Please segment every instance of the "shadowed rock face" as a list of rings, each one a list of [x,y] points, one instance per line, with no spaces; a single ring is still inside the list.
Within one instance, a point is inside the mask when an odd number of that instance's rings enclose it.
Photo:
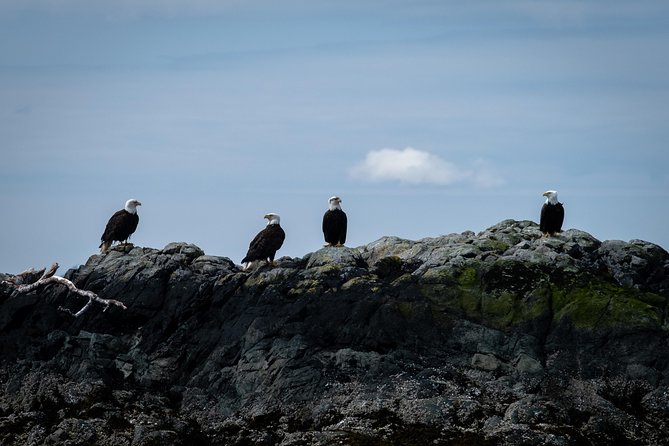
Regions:
[[[142,248],[91,257],[86,264],[66,274],[80,288],[94,291],[101,297],[124,301],[128,309],[91,310],[76,320],[56,309],[62,305],[79,309],[79,298],[54,285],[26,295],[13,294],[9,287],[0,285],[0,444],[15,445],[331,445],[411,445],[438,444],[483,445],[660,444],[669,438],[669,329],[666,320],[669,291],[669,254],[657,245],[637,240],[600,242],[585,232],[570,229],[555,238],[543,238],[534,222],[506,220],[478,234],[468,232],[414,241],[387,237],[358,248],[325,248],[299,259],[281,258],[276,268],[244,273],[227,258],[208,256],[191,244],[173,243],[161,250]]]

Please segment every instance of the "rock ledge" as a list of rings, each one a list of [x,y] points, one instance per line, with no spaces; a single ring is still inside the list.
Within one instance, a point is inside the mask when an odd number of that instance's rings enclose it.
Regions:
[[[467,232],[413,241],[388,236],[359,248],[324,248],[300,258],[280,258],[277,267],[245,273],[228,258],[208,256],[197,246],[173,242],[161,250],[137,247],[95,256],[66,275],[80,288],[93,291],[101,297],[123,301],[129,309],[92,310],[76,320],[56,308],[76,304],[66,291],[54,285],[23,296],[0,284],[0,443],[4,445],[324,445],[338,444],[363,445],[465,444],[480,445],[662,444],[669,436],[669,254],[659,246],[639,240],[601,242],[584,231],[570,230],[555,238],[543,238],[533,222],[506,220],[478,234]]]

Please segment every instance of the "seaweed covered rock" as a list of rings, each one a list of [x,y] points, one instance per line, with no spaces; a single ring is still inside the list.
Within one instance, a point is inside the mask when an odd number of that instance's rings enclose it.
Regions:
[[[38,444],[107,445],[192,444],[212,445],[447,444],[661,444],[669,435],[669,328],[667,324],[669,253],[649,242],[599,241],[585,232],[571,229],[554,238],[542,237],[535,222],[506,220],[477,234],[470,231],[413,241],[388,236],[358,248],[323,248],[302,258],[280,258],[276,268],[262,267],[247,273],[227,258],[210,256],[194,245],[173,242],[163,249],[139,248],[94,256],[66,276],[79,287],[125,303],[128,308],[88,312],[78,319],[58,310],[59,306],[77,305],[76,298],[54,284],[25,295],[0,284],[0,443],[10,445]]]

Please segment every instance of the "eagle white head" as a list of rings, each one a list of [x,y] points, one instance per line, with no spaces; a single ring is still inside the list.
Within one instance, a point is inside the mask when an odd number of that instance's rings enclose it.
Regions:
[[[126,201],[124,209],[128,212],[132,214],[136,214],[137,212],[136,206],[141,206],[141,202],[135,199],[130,199]]]
[[[264,218],[268,220],[268,221],[267,225],[278,224],[280,224],[280,217],[278,214],[274,213],[269,213],[265,215],[264,214]]]
[[[558,203],[558,195],[557,191],[553,190],[548,190],[542,194],[546,199],[546,203],[549,204],[554,205]]]
[[[332,196],[334,197],[330,197],[328,201],[329,205],[329,210],[333,210],[337,209],[341,210],[341,205],[340,205],[342,201],[338,196]]]

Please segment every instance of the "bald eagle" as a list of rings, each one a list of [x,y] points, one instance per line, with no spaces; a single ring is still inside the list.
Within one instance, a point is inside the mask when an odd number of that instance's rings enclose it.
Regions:
[[[99,247],[102,253],[107,252],[110,248],[114,241],[127,241],[132,233],[134,233],[138,225],[139,219],[137,212],[137,206],[142,205],[137,199],[128,199],[124,208],[114,213],[108,222],[101,238],[101,243]]]
[[[326,245],[324,246],[340,246],[345,245],[347,229],[347,214],[341,209],[341,205],[342,200],[336,196],[334,196],[329,199],[329,209],[324,213],[322,224],[322,228]]]
[[[285,237],[285,233],[280,224],[280,216],[273,213],[268,213],[263,217],[269,221],[265,228],[259,232],[251,242],[246,255],[241,261],[244,266],[243,270],[248,270],[254,261],[261,260],[265,260],[270,264],[274,265],[274,259],[276,252],[283,244]]]
[[[553,236],[561,232],[562,225],[564,220],[564,208],[562,203],[558,202],[558,198],[557,191],[549,190],[543,193],[542,195],[547,198],[541,209],[540,222],[540,231],[546,236]]]

